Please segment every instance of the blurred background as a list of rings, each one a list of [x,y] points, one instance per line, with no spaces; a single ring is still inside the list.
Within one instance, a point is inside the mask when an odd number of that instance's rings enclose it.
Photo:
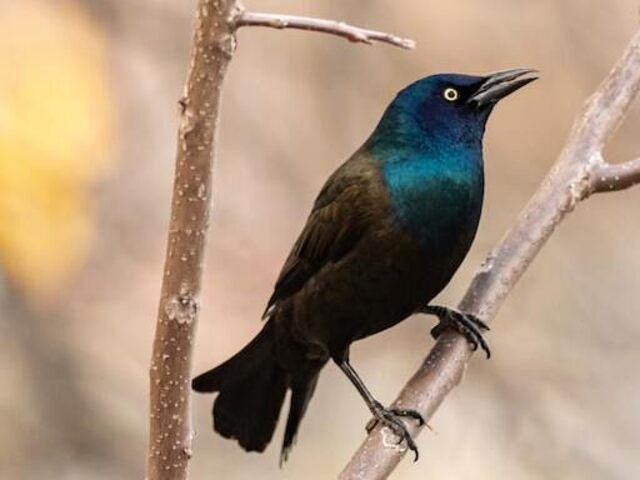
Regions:
[[[147,376],[165,246],[177,124],[177,106],[188,64],[194,0],[0,0],[0,309],[0,477],[4,479],[143,479],[147,422]],[[486,135],[487,196],[481,229],[470,256],[438,302],[455,306],[487,251],[501,238],[555,159],[580,106],[617,59],[638,25],[638,2],[631,0],[446,1],[426,0],[246,1],[250,9],[334,18],[411,37],[419,43],[414,52],[383,45],[361,47],[327,35],[245,28],[226,80],[218,161],[215,172],[214,211],[195,357],[195,373],[219,363],[244,345],[261,327],[260,316],[281,265],[325,177],[362,143],[397,90],[421,76],[442,71],[482,73],[518,65],[541,69],[541,80],[499,106]],[[639,189],[592,198],[567,219],[503,306],[489,337],[495,356],[488,362],[474,357],[464,382],[450,396],[419,439],[420,463],[402,462],[394,479],[631,479],[640,477],[640,382],[637,366],[640,362],[640,230]],[[247,454],[210,431],[210,395],[194,399],[195,439],[191,478],[325,479],[335,477],[362,440],[369,413],[348,380],[331,364],[324,372],[288,465],[277,468],[282,427],[265,455]],[[427,353],[432,318],[416,317],[381,335],[354,345],[352,360],[379,400],[390,402]],[[608,149],[608,159],[621,162],[640,154],[640,109],[636,108]]]

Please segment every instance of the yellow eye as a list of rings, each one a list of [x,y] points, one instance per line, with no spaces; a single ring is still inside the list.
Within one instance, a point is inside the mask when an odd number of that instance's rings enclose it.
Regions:
[[[454,88],[450,87],[445,89],[443,95],[446,100],[450,102],[452,102],[456,101],[459,97],[459,92]]]

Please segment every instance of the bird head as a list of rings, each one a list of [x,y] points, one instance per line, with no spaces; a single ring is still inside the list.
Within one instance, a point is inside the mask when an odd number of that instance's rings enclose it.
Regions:
[[[481,144],[486,122],[495,105],[502,99],[531,82],[537,79],[536,71],[528,68],[516,68],[482,76],[477,76],[458,74],[439,74],[420,79],[399,92],[385,112],[371,140],[396,143],[398,141],[407,145],[428,145],[438,148],[444,142],[450,144]]]

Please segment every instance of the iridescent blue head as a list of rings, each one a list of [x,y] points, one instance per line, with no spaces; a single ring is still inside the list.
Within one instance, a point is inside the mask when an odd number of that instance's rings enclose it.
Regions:
[[[427,77],[412,84],[400,92],[386,110],[376,129],[364,145],[365,151],[379,163],[395,217],[421,244],[427,245],[433,255],[449,258],[451,248],[466,253],[477,227],[482,206],[484,186],[482,140],[487,119],[497,102],[535,79],[530,69],[513,69],[486,76],[474,76],[455,74],[444,74]]]
[[[369,147],[385,149],[385,146],[396,148],[401,145],[425,148],[438,151],[456,145],[460,147],[480,146],[486,122],[493,108],[498,101],[536,79],[532,74],[535,70],[521,68],[503,71],[484,76],[476,76],[457,74],[442,74],[426,77],[415,82],[399,92],[387,109],[368,143]]]

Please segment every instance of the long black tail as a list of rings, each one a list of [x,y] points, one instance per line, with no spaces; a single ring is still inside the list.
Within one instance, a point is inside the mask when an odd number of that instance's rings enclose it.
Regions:
[[[293,378],[276,363],[274,351],[275,336],[273,322],[269,320],[262,330],[250,343],[234,356],[219,366],[193,379],[192,388],[199,392],[220,392],[213,405],[214,430],[224,437],[236,439],[244,450],[262,452],[271,440],[276,426],[287,388],[292,390],[291,403],[282,450],[281,461],[285,459],[295,439],[299,424],[303,416],[317,380],[317,374],[310,378]]]

